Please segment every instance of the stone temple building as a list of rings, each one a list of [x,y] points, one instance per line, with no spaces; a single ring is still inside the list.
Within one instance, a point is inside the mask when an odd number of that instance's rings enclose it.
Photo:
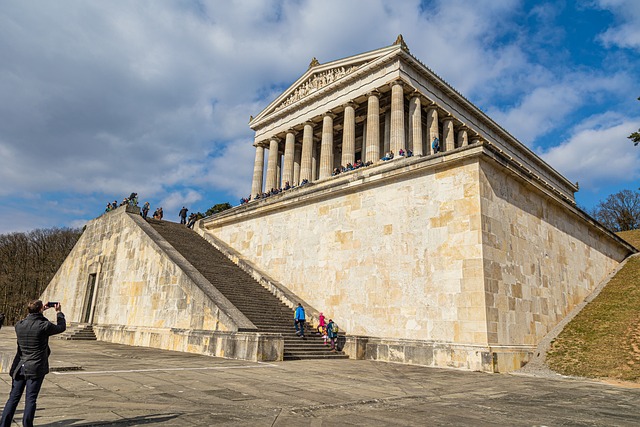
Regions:
[[[335,320],[346,333],[342,349],[348,357],[497,372],[513,371],[527,362],[540,340],[636,249],[599,224],[576,205],[574,194],[578,189],[412,55],[401,37],[391,46],[322,64],[314,59],[306,73],[249,122],[254,132],[255,159],[250,202],[198,222],[197,233],[290,308],[302,301],[313,322],[320,311]],[[140,217],[124,210],[108,213],[90,223],[81,239],[42,297],[62,299],[72,321],[91,323],[99,339],[257,360],[282,360],[287,344],[280,334],[267,332],[241,308],[220,295],[226,273],[220,273],[220,285],[204,280],[173,246]],[[267,196],[271,189],[293,187]],[[438,138],[440,150],[432,149],[433,139]]]

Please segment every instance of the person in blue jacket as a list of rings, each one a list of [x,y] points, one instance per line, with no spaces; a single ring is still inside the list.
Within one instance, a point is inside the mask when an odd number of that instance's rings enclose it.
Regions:
[[[306,319],[305,316],[305,311],[301,304],[299,302],[298,306],[295,311],[294,318],[294,323],[296,331],[296,333],[300,336],[304,338],[304,327]]]

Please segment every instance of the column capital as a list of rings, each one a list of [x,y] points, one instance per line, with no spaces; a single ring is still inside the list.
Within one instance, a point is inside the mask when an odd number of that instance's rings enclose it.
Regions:
[[[299,133],[298,131],[293,128],[291,128],[286,131],[286,134],[291,134],[295,136]]]
[[[437,110],[438,108],[438,104],[433,101],[427,100],[430,102],[424,107],[428,110]]]
[[[450,114],[448,115],[441,118],[441,119],[443,122],[446,121],[453,121],[456,119],[451,115]]]
[[[418,89],[411,87],[412,91],[407,95],[412,99],[415,98],[419,98],[422,104],[422,102],[424,97],[422,95],[420,91],[418,91]]]
[[[344,108],[349,107],[351,107],[355,109],[359,106],[358,105],[355,101],[351,100],[342,105]]]
[[[402,87],[403,87],[403,91],[405,87],[410,87],[404,80],[400,79],[395,79],[397,80],[394,80],[389,83],[389,87],[393,88],[393,87],[398,85]]]
[[[322,114],[323,120],[326,117],[331,117],[329,118],[334,119],[338,116],[336,114],[331,111],[329,111]]]
[[[380,91],[376,90],[378,89],[374,89],[370,91],[366,93],[365,92],[365,96],[367,96],[367,98],[372,97],[370,96],[375,96],[379,98],[381,95]]]
[[[306,120],[308,121],[303,122],[303,127],[308,125],[312,127],[312,128],[314,127],[316,123],[311,120]]]
[[[274,141],[278,143],[279,143],[283,140],[282,139],[276,136],[275,136],[268,138],[268,140],[269,142]]]
[[[263,141],[258,141],[254,142],[253,146],[256,147],[268,148],[269,142],[268,140],[261,140]]]

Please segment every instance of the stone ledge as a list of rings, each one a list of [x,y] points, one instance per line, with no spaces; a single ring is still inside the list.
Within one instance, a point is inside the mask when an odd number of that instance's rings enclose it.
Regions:
[[[390,362],[414,365],[433,367],[463,369],[493,373],[504,373],[514,371],[525,365],[534,353],[536,346],[494,346],[470,345],[442,342],[380,338],[363,336],[345,336],[339,344],[345,353],[354,359]]]
[[[170,329],[120,325],[92,325],[98,340],[120,344],[155,348],[192,353],[225,358],[260,362],[283,361],[284,341],[282,334],[258,332],[229,332],[174,328]]]

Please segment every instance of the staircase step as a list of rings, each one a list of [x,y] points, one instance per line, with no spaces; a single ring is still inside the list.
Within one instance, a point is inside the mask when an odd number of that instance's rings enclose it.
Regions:
[[[341,353],[331,353],[323,343],[322,337],[318,336],[312,328],[306,330],[304,339],[296,335],[293,322],[294,311],[242,269],[198,234],[178,223],[149,219],[148,223],[180,253],[217,289],[257,327],[260,332],[282,334],[284,341],[284,360],[321,359],[340,359],[349,357]]]

